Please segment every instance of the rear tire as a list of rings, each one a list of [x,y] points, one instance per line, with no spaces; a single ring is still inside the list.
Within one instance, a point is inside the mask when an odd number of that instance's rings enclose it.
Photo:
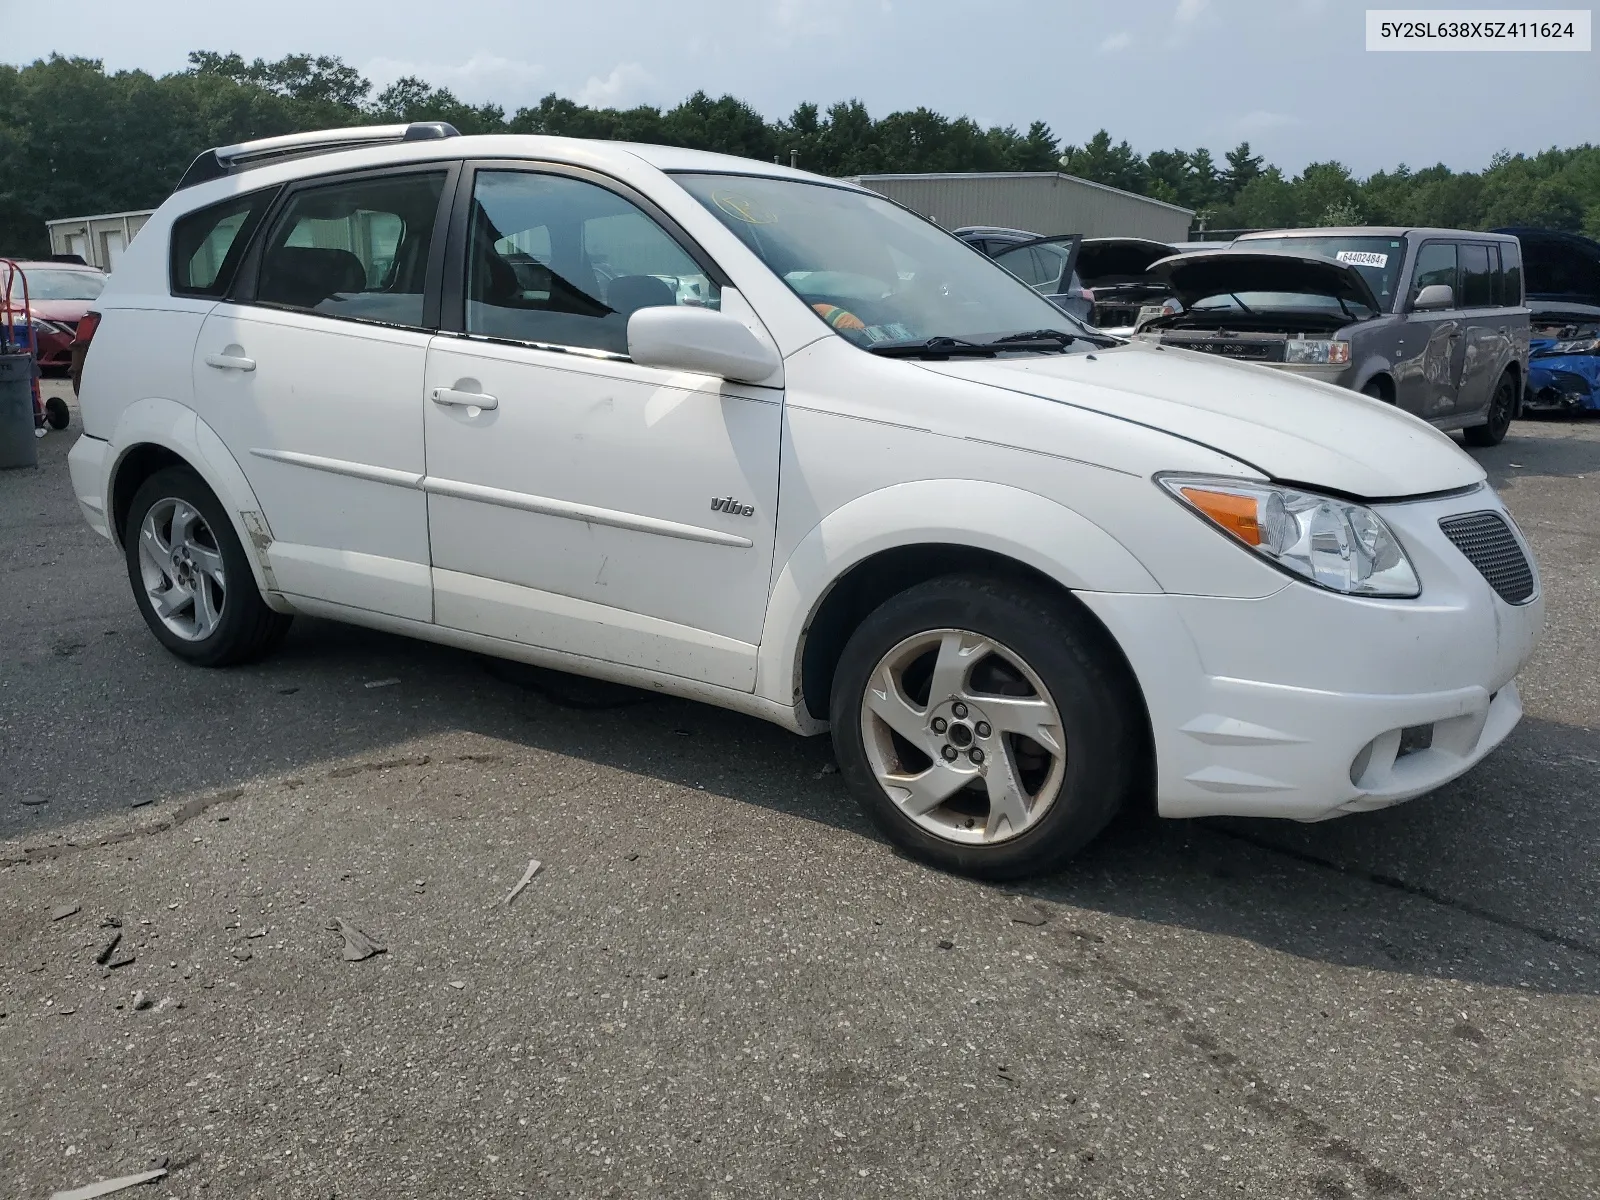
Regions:
[[[1492,447],[1503,441],[1517,412],[1517,385],[1510,371],[1503,373],[1496,385],[1490,404],[1486,422],[1481,425],[1466,428],[1463,432],[1467,444],[1477,447]]]
[[[834,744],[843,777],[869,818],[903,852],[940,868],[986,879],[1009,879],[1046,872],[1058,867],[1100,833],[1130,792],[1146,749],[1141,706],[1126,667],[1102,630],[1057,597],[1025,584],[978,576],[946,576],[917,585],[889,599],[865,619],[848,640],[835,676],[830,707]]]
[[[124,529],[124,550],[130,582],[141,613],[158,640],[175,655],[199,666],[218,667],[252,661],[270,651],[286,632],[292,617],[270,610],[258,590],[248,558],[221,503],[196,473],[186,467],[168,467],[150,476],[133,495]]]
[[[1394,403],[1381,379],[1375,378],[1367,382],[1361,389],[1362,394],[1390,404]]]

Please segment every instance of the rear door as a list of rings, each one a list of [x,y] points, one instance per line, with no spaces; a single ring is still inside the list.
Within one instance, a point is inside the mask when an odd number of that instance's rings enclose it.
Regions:
[[[1461,379],[1454,412],[1457,417],[1470,418],[1486,413],[1503,364],[1511,353],[1511,314],[1499,303],[1497,281],[1500,271],[1498,247],[1492,243],[1472,241],[1459,244],[1460,308],[1463,335],[1461,339],[1462,357]]]
[[[1080,234],[1066,234],[1039,238],[1007,246],[994,254],[994,260],[1061,307],[1082,319],[1087,319],[1092,303],[1082,296],[1075,272],[1075,265],[1082,239]]]
[[[286,594],[424,622],[433,618],[426,504],[421,485],[425,470],[422,390],[427,347],[436,318],[442,239],[435,236],[455,168],[429,165],[302,181],[280,196],[230,295],[207,316],[196,345],[193,370],[199,415],[221,438],[246,475],[259,501],[272,539],[265,556],[278,589]]]
[[[1457,245],[1453,242],[1429,241],[1419,247],[1411,288],[1406,299],[1407,312],[1404,338],[1405,356],[1396,363],[1396,399],[1399,406],[1430,421],[1455,415],[1464,353],[1462,316],[1458,308],[1420,312],[1411,307],[1422,288],[1438,283],[1450,287],[1459,305],[1460,289]]]

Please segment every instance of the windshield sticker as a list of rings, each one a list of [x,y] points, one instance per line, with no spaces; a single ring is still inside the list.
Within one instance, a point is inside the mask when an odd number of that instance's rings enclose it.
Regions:
[[[1340,250],[1336,253],[1335,257],[1337,261],[1351,265],[1381,268],[1387,266],[1388,255],[1384,253],[1361,251]]]
[[[914,336],[910,328],[903,324],[897,322],[893,323],[865,326],[863,332],[872,343],[891,341],[910,341]]]
[[[778,219],[776,215],[745,194],[729,191],[713,192],[713,200],[719,209],[736,219],[751,225],[767,225],[776,223]]]

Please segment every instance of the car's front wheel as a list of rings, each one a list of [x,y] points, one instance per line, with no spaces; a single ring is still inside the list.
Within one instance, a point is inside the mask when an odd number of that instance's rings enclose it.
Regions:
[[[1126,670],[1102,631],[1060,599],[1021,583],[954,575],[918,585],[886,601],[859,626],[846,645],[834,682],[830,716],[842,775],[869,816],[899,848],[938,867],[986,878],[1011,878],[1051,870],[1080,849],[1105,827],[1131,788],[1144,744],[1139,706]]]
[[[270,609],[259,592],[246,555],[220,502],[195,472],[182,466],[157,471],[139,487],[130,505],[123,534],[127,568],[137,604],[152,632],[175,655],[202,666],[231,665],[255,659],[273,647],[289,626],[290,617]]]
[[[1516,414],[1518,397],[1516,380],[1509,371],[1502,374],[1496,385],[1484,424],[1467,428],[1463,431],[1465,440],[1471,445],[1478,447],[1489,447],[1497,445],[1504,439]]]

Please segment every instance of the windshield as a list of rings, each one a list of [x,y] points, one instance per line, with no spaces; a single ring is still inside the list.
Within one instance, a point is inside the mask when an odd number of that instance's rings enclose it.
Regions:
[[[98,272],[45,269],[26,269],[24,273],[30,299],[35,301],[46,300],[50,301],[91,300],[98,298],[105,284],[106,277]]]
[[[1326,236],[1241,238],[1233,247],[1239,250],[1264,250],[1326,257],[1355,267],[1378,300],[1382,311],[1392,311],[1399,274],[1403,264],[1405,245],[1403,237]]]
[[[981,342],[1010,333],[1048,329],[1081,334],[1081,327],[1006,270],[953,235],[879,197],[823,184],[755,177],[679,174],[674,178],[758,256],[835,331],[858,346],[947,337]]]

